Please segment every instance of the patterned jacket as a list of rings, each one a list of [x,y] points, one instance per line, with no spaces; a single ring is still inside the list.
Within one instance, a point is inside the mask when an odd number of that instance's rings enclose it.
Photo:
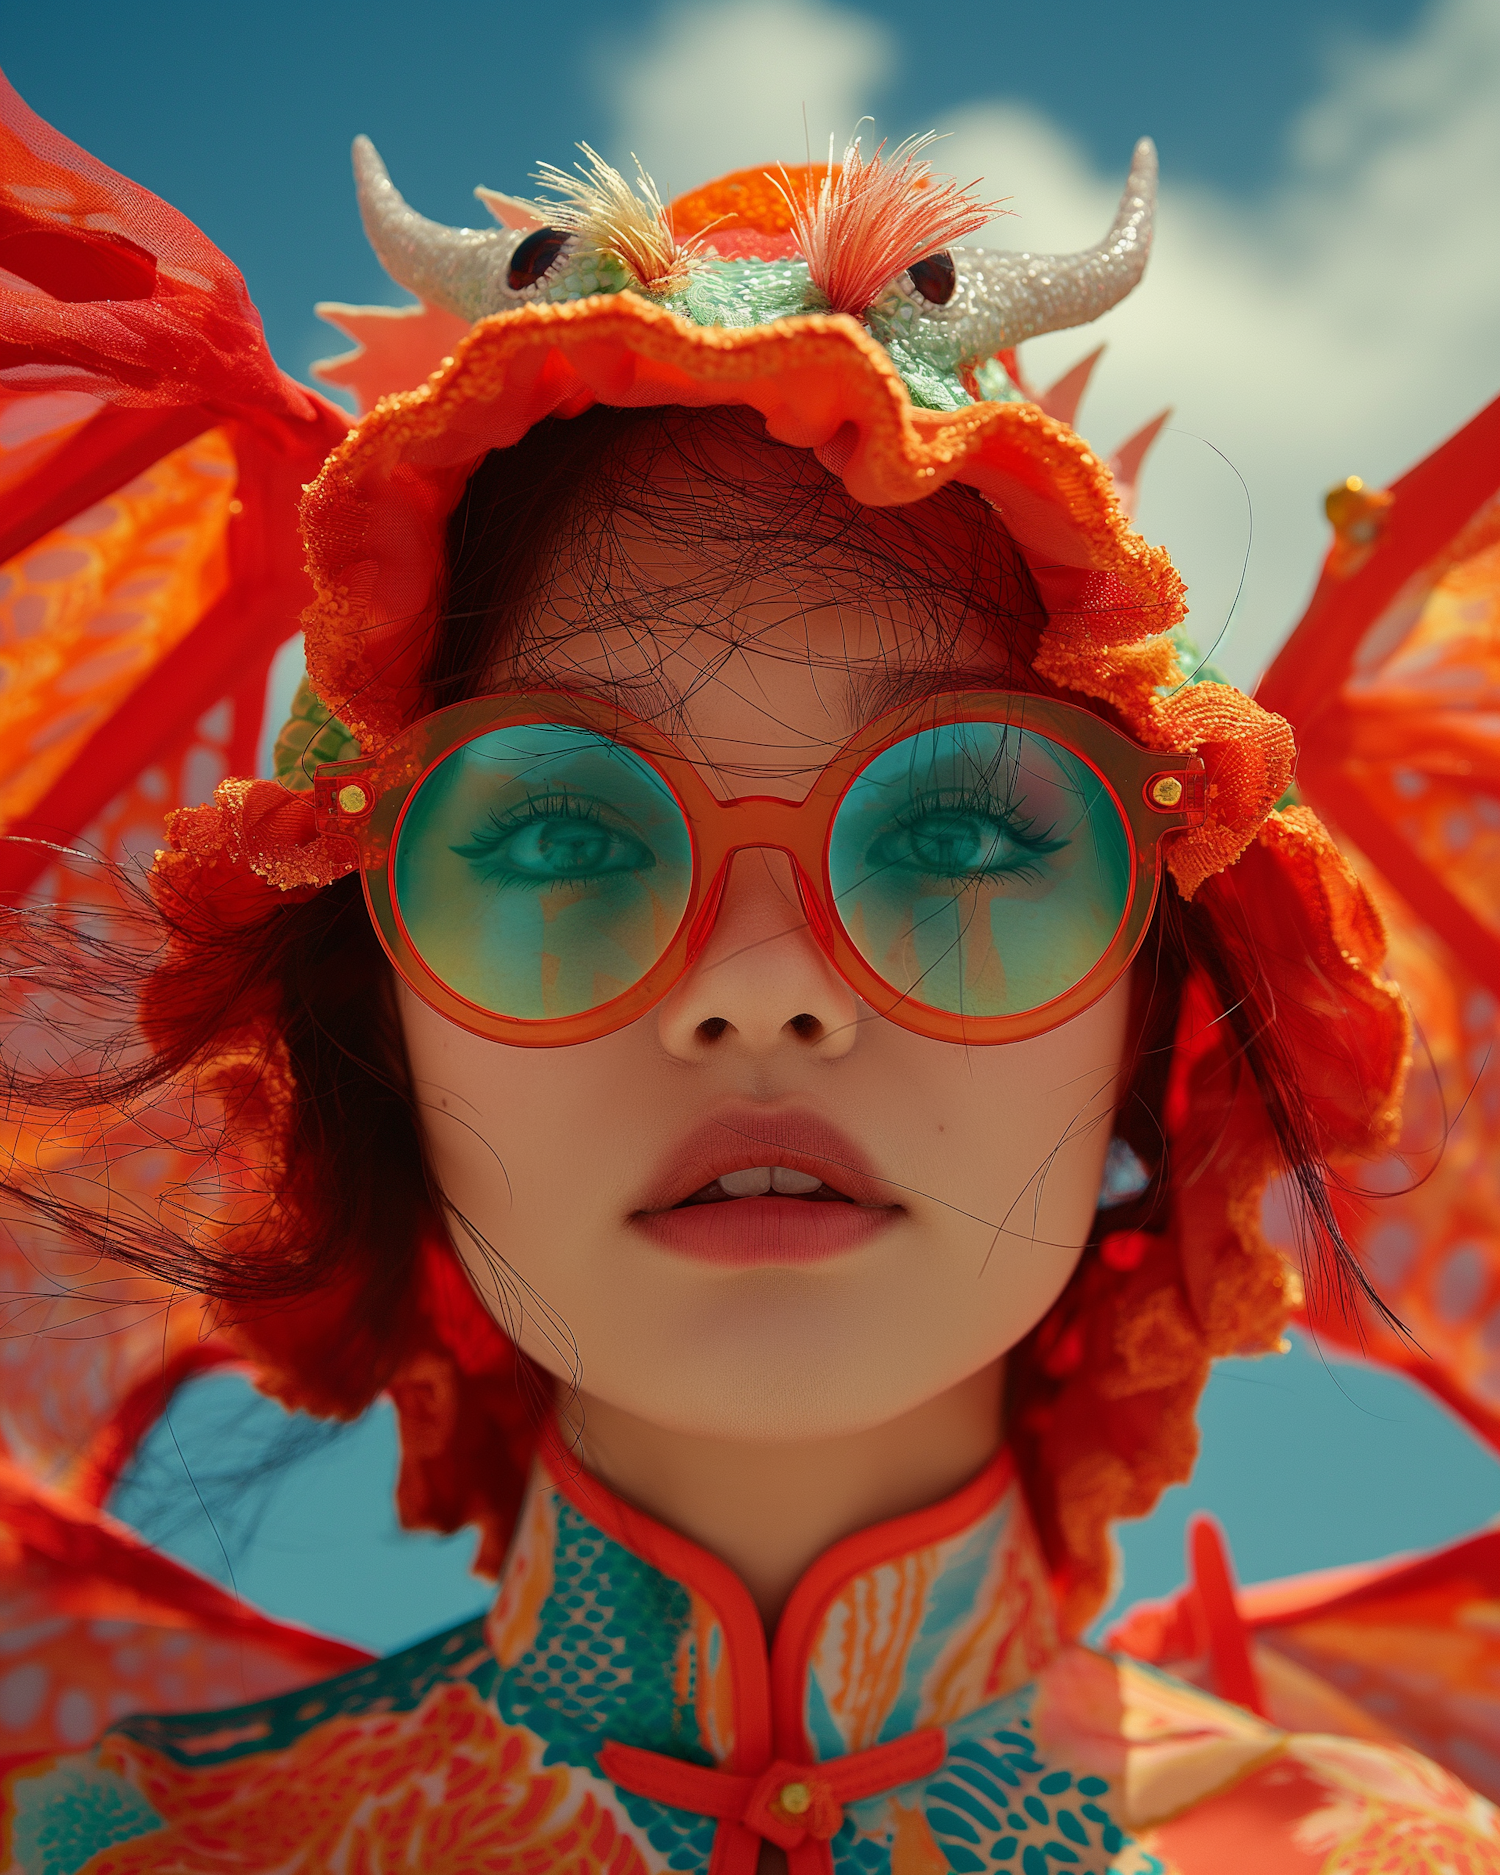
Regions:
[[[771,1646],[744,1586],[718,1559],[625,1505],[579,1469],[554,1439],[543,1449],[492,1612],[388,1659],[285,1696],[220,1712],[123,1720],[87,1751],[23,1762],[0,1782],[0,1868],[28,1875],[364,1875],[655,1875],[668,1870],[755,1875],[764,1841],[784,1849],[792,1875],[1271,1875],[1500,1875],[1500,1814],[1415,1752],[1346,1738],[1294,1735],[1135,1662],[1059,1644],[1039,1548],[1006,1455],[943,1503],[851,1536],[818,1559],[793,1592]]]

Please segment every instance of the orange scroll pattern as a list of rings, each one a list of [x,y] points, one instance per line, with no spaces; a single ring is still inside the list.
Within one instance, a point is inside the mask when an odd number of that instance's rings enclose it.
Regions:
[[[523,1728],[509,1726],[466,1684],[449,1684],[410,1712],[364,1715],[324,1728],[311,1762],[304,1748],[239,1757],[213,1770],[182,1766],[130,1738],[115,1734],[101,1751],[101,1768],[124,1775],[164,1826],[92,1857],[88,1875],[142,1875],[168,1867],[216,1870],[219,1875],[261,1875],[269,1867],[291,1875],[322,1875],[332,1869],[425,1869],[449,1875],[647,1875],[648,1865],[611,1803],[611,1787],[564,1764],[543,1770],[541,1742]],[[17,1778],[12,1797],[24,1816],[29,1775],[51,1769],[44,1761]]]
[[[235,461],[223,432],[206,433],[164,457],[123,488],[52,531],[0,570],[0,826],[33,809],[94,732],[115,712],[137,683],[194,627],[224,588],[225,532],[234,499]]]

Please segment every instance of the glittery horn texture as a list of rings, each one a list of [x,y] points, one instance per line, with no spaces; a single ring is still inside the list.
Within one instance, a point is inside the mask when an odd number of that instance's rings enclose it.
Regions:
[[[1068,256],[956,249],[957,289],[947,305],[929,310],[928,317],[951,326],[958,363],[977,364],[1034,336],[1086,324],[1102,315],[1126,296],[1141,279],[1150,252],[1157,177],[1157,153],[1151,140],[1143,137],[1135,146],[1132,165],[1113,226],[1100,244]]]
[[[510,260],[527,231],[518,228],[454,229],[429,220],[411,209],[397,190],[372,142],[362,135],[354,140],[352,155],[357,197],[367,236],[383,267],[394,281],[427,303],[472,322],[516,299],[507,289],[506,278]]]

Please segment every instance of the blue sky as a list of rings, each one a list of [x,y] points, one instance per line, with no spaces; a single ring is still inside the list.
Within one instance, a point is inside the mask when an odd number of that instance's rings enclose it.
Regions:
[[[567,163],[579,138],[620,159],[635,149],[669,192],[751,159],[801,155],[804,112],[815,149],[869,111],[877,134],[950,131],[942,163],[1010,198],[1020,217],[993,230],[998,245],[1080,247],[1103,231],[1137,134],[1158,139],[1164,173],[1159,245],[1145,284],[1098,332],[1111,345],[1080,426],[1106,449],[1167,403],[1177,411],[1147,473],[1142,528],[1168,543],[1190,580],[1197,636],[1210,641],[1225,623],[1249,546],[1248,578],[1221,660],[1240,681],[1252,679],[1295,619],[1325,544],[1321,492],[1349,472],[1389,480],[1500,389],[1500,11],[1491,0],[1274,0],[1238,9],[1189,0],[1008,6],[959,0],[943,9],[762,0],[670,8],[536,7],[266,0],[254,7],[74,5],[11,7],[0,40],[0,63],[34,109],[195,219],[244,270],[280,362],[295,374],[341,343],[311,316],[314,299],[399,301],[363,244],[348,176],[349,139],[368,131],[416,206],[452,223],[481,219],[474,183],[521,193],[537,160]],[[1391,1378],[1323,1364],[1304,1347],[1281,1363],[1228,1363],[1210,1388],[1199,1478],[1127,1537],[1126,1600],[1176,1583],[1186,1508],[1206,1502],[1227,1522],[1245,1576],[1262,1577],[1443,1540],[1500,1510],[1500,1469],[1443,1411]],[[244,1590],[275,1610],[388,1646],[478,1605],[464,1566],[468,1545],[397,1540],[390,1521],[390,1416],[379,1412],[329,1451],[288,1471],[246,1548],[226,1529]],[[173,1418],[184,1452],[206,1478],[226,1453],[253,1456],[274,1432],[278,1408],[246,1406],[235,1382],[214,1380],[183,1400]],[[224,1567],[165,1428],[127,1508],[196,1561]],[[1097,341],[1081,333],[1039,342],[1031,369],[1044,383]]]
[[[942,163],[1009,201],[1014,212],[985,238],[1044,250],[1087,245],[1106,227],[1137,134],[1150,132],[1162,148],[1163,188],[1157,248],[1143,287],[1090,332],[1039,340],[1029,359],[1044,383],[1103,338],[1111,347],[1079,424],[1106,452],[1165,404],[1176,412],[1147,472],[1140,525],[1170,545],[1191,586],[1197,637],[1217,639],[1248,571],[1220,662],[1241,682],[1255,677],[1298,615],[1325,544],[1321,494],[1352,471],[1376,485],[1398,474],[1500,389],[1500,241],[1500,9],[1488,0],[1267,0],[1255,7],[1204,6],[1199,0],[1010,5],[974,0],[920,10],[875,0],[691,0],[661,8],[479,6],[463,0],[215,7],[164,0],[145,9],[78,0],[71,7],[11,7],[0,42],[0,63],[41,114],[192,216],[243,268],[281,363],[295,374],[343,342],[312,317],[315,299],[400,301],[362,241],[347,170],[351,136],[371,133],[409,200],[450,222],[482,220],[473,185],[523,191],[537,160],[568,161],[579,138],[622,160],[635,149],[670,193],[744,162],[801,155],[806,131],[816,149],[872,112],[876,135],[943,130]]]
[[[380,0],[218,7],[164,0],[144,9],[82,0],[66,8],[14,7],[0,38],[0,64],[33,108],[91,151],[163,196],[202,226],[245,271],[281,362],[299,372],[327,341],[310,312],[314,299],[391,295],[362,241],[348,178],[347,147],[357,131],[374,136],[408,197],[440,219],[473,220],[475,182],[520,193],[537,161],[569,162],[576,140],[613,145],[623,110],[618,73],[688,10],[575,2],[567,8]],[[857,103],[875,116],[877,134],[945,127],[955,108],[981,98],[1022,99],[1066,128],[1105,172],[1120,171],[1136,136],[1154,135],[1169,173],[1253,199],[1286,170],[1288,132],[1300,112],[1323,94],[1340,55],[1357,43],[1398,45],[1422,12],[1421,0],[1272,0],[1244,9],[1168,0],[1123,9],[1113,0],[1074,0],[1062,7],[960,0],[938,11],[876,1],[836,12],[871,24],[887,45]],[[794,156],[802,104],[824,81],[792,66],[782,88],[794,145],[765,153]],[[675,191],[706,177],[663,173],[659,180]],[[650,168],[660,160],[647,135],[639,152]],[[767,8],[729,8],[755,20]]]

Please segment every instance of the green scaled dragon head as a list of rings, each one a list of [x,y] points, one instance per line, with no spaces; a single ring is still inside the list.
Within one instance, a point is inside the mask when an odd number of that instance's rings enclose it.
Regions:
[[[958,246],[998,211],[968,190],[934,178],[921,154],[930,137],[864,159],[855,141],[838,164],[744,171],[666,206],[642,169],[634,187],[585,145],[586,164],[569,173],[547,166],[537,178],[553,199],[538,203],[476,190],[500,225],[482,230],[444,227],[411,210],[394,186],[372,143],[362,136],[354,145],[355,179],[366,233],[388,274],[424,302],[472,322],[529,305],[634,291],[701,327],[747,327],[807,314],[845,314],[855,319],[886,349],[917,407],[941,411],[1022,395],[995,358],[1028,338],[1092,321],[1128,294],[1143,274],[1151,243],[1157,167],[1153,143],[1140,140],[1113,226],[1097,246],[1064,256]],[[770,217],[731,213],[706,222],[686,208],[735,196],[728,183],[764,202],[779,196]]]

